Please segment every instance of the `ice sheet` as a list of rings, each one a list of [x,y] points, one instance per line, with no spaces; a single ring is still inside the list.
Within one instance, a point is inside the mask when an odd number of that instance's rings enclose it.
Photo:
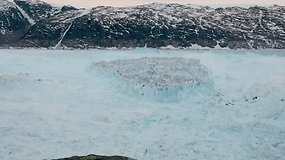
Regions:
[[[285,66],[285,50],[262,50],[256,51],[242,50],[238,51],[222,50],[165,50],[137,49],[135,50],[90,50],[86,51],[18,50],[0,50],[0,160],[44,159],[73,156],[74,155],[85,155],[90,153],[108,155],[123,155],[143,160],[171,160],[175,159],[184,160],[195,159],[204,160],[226,160],[233,159],[238,160],[253,159],[264,160],[285,158]],[[214,94],[208,95],[200,91],[195,100],[184,99],[167,103],[125,94],[114,82],[115,80],[99,74],[94,73],[93,66],[96,62],[130,59],[137,59],[142,57],[170,57],[193,58],[199,60],[201,64],[208,68],[210,73],[209,78],[213,80]],[[5,84],[1,82],[5,79]]]

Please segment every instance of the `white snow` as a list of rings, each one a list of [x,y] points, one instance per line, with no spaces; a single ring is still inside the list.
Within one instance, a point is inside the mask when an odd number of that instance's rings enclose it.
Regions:
[[[7,33],[5,29],[3,28],[1,28],[0,31],[2,35],[5,35]]]
[[[28,21],[31,25],[34,25],[35,23],[35,21],[30,17],[29,16],[26,12],[13,1],[11,0],[10,2],[14,4],[21,13]]]
[[[81,9],[81,14],[75,18],[79,18],[90,13],[91,13],[92,9],[83,9],[82,11]]]
[[[0,11],[4,11],[7,10],[12,7],[12,8],[16,8],[12,2],[10,1],[12,0],[6,1],[8,0],[1,0],[0,3]]]
[[[88,154],[123,155],[142,160],[171,160],[175,159],[184,160],[194,159],[205,160],[224,160],[235,159],[239,160],[252,159],[264,160],[285,158],[285,59],[284,50],[242,50],[238,51],[226,50],[161,50],[140,48],[133,50],[91,50],[85,51],[73,50],[69,51],[57,50],[0,50],[0,160],[47,159]],[[214,83],[214,92],[209,93],[205,90],[193,95],[191,99],[183,99],[176,101],[164,102],[149,100],[140,95],[134,95],[126,94],[123,90],[124,86],[118,87],[116,78],[109,77],[94,70],[94,64],[103,61],[138,59],[144,57],[180,57],[186,59],[195,58],[210,71],[209,77]]]
[[[202,50],[205,49],[203,50],[212,49],[208,47],[203,47],[197,44],[193,44],[190,48],[189,46],[190,49]]]
[[[58,17],[53,20],[60,22],[58,23],[69,23],[68,27],[64,31],[61,36],[58,42],[55,46],[55,47],[52,48],[56,49],[60,49],[62,46],[62,42],[68,32],[71,28],[73,24],[73,23],[76,19],[88,14],[91,12],[91,9],[81,9],[83,10],[76,11],[72,11],[66,12],[57,16]],[[66,14],[70,15],[67,17],[64,15]]]
[[[70,29],[73,24],[74,23],[70,23],[66,30],[64,32],[61,36],[59,41],[54,48],[55,49],[60,49],[62,42],[65,37],[65,36]]]
[[[261,28],[265,31],[267,31],[264,27],[262,23],[262,20],[263,14],[262,10],[258,11],[260,12],[259,18],[259,22],[258,22]]]

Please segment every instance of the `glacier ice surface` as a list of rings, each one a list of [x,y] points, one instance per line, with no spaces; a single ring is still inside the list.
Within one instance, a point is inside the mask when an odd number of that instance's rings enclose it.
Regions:
[[[279,160],[285,159],[285,75],[285,50],[167,50],[147,49],[125,50],[90,50],[84,51],[72,50],[68,51],[48,50],[35,50],[0,50],[0,160],[45,159],[51,159],[76,155],[86,155],[92,153],[104,155],[122,155],[142,160],[187,160],[191,159],[208,160],[246,160],[250,159],[266,160],[270,159]],[[140,60],[144,57],[165,57],[172,58],[195,59],[199,60],[201,65],[207,67],[209,81],[213,81],[214,94],[205,94],[212,89],[206,87],[205,91],[193,92],[199,94],[190,100],[187,98],[167,103],[154,100],[148,97],[132,96],[123,92],[124,83],[119,82],[117,77],[94,73],[94,64],[104,61],[110,62],[133,59]],[[133,88],[134,84],[128,87]]]
[[[182,95],[181,92],[188,95],[204,85],[209,86],[213,85],[209,77],[208,69],[204,65],[200,64],[199,60],[191,58],[171,57],[173,58],[165,57],[144,57],[137,59],[118,60],[107,62],[105,61],[94,64],[95,69],[101,70],[100,74],[109,73],[114,75],[118,79],[114,81],[120,81],[119,86],[131,86],[131,90],[138,93],[144,96],[158,96],[158,100],[165,100],[181,98]]]

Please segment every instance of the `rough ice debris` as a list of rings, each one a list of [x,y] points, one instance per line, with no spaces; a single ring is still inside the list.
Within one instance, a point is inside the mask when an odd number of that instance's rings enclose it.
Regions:
[[[18,82],[23,80],[29,76],[29,74],[27,73],[19,73],[15,75],[0,75],[0,85],[4,85],[4,86],[6,85],[14,82]]]
[[[210,81],[207,68],[205,66],[201,65],[199,60],[195,59],[178,58],[158,57],[146,57],[138,59],[119,60],[108,62],[103,61],[95,64],[95,67],[102,70],[112,74],[121,81],[126,82],[126,85],[131,86],[136,90],[142,92],[139,94],[143,95],[150,90],[150,93],[154,95],[159,94],[165,94],[169,96],[169,94],[177,94],[177,90],[182,90],[188,87],[198,86],[202,84],[208,84]]]

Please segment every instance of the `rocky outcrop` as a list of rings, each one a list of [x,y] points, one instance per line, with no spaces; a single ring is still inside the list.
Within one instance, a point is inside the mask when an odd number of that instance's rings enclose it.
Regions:
[[[0,3],[0,46],[9,46],[15,42],[19,41],[22,37],[24,37],[27,32],[29,29],[30,25],[28,19],[25,18],[21,13],[15,4],[5,0],[1,0]]]
[[[76,156],[67,158],[63,158],[57,159],[55,160],[136,160],[131,158],[119,156],[103,156],[93,155],[89,155],[87,156]]]
[[[39,0],[14,0],[15,4],[16,4],[26,12],[28,16],[29,16],[36,21],[40,21],[39,20],[51,17],[55,15],[61,11],[59,7],[55,7],[49,4]]]
[[[172,46],[178,48],[184,48],[196,46],[212,48],[224,48],[239,49],[243,48],[250,49],[270,48],[285,49],[285,6],[278,6],[264,7],[258,6],[246,8],[238,7],[214,8],[202,6],[198,6],[174,4],[164,4],[156,3],[131,7],[120,8],[99,6],[90,10],[84,9],[77,9],[71,6],[55,7],[46,3],[36,0],[14,0],[15,4],[25,12],[27,16],[23,16],[11,3],[7,3],[3,0],[2,8],[9,8],[5,10],[0,10],[0,22],[3,21],[2,26],[0,25],[0,46],[28,47],[61,48],[80,48],[80,49],[113,47],[122,48],[148,47],[153,48]],[[10,19],[18,25],[6,23],[6,19]],[[35,22],[34,24],[28,23],[27,15]],[[3,28],[8,28],[10,34],[4,34]],[[14,16],[18,14],[18,18]]]

